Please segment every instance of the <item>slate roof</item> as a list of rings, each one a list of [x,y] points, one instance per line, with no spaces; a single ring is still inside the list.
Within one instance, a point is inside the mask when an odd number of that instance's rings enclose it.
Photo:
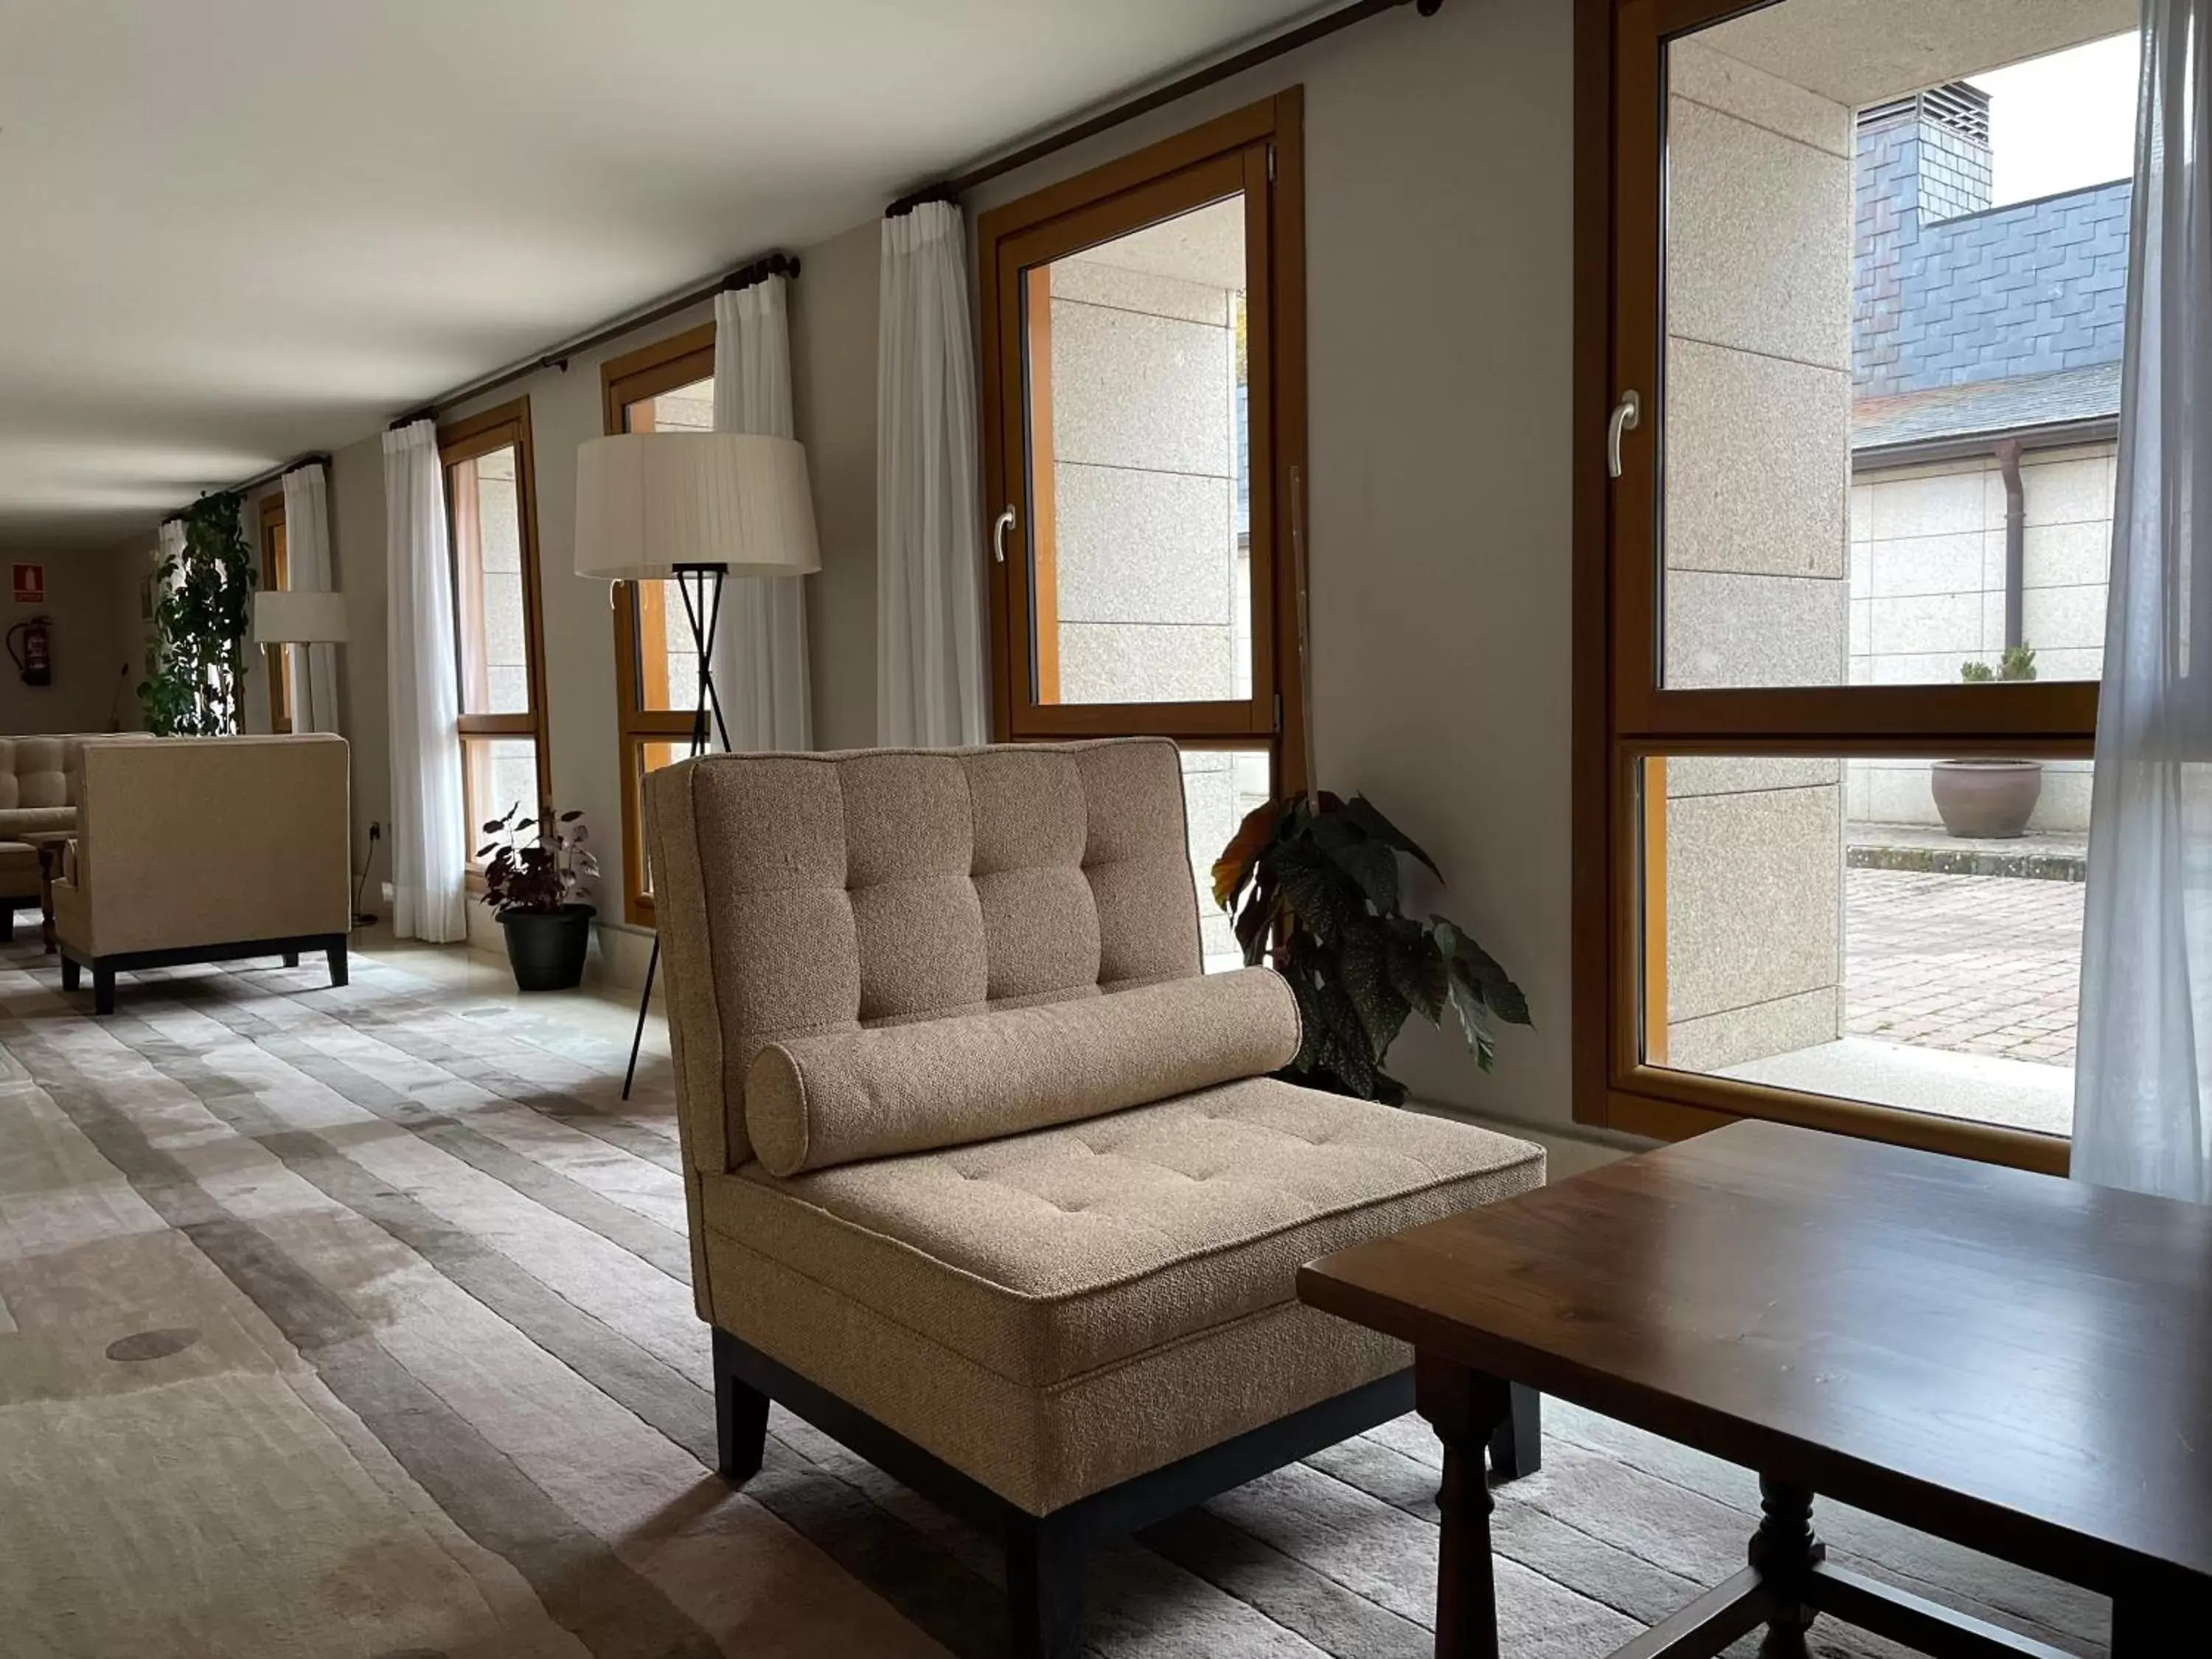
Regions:
[[[1985,434],[1994,437],[2022,428],[2117,416],[2120,400],[2121,364],[2116,361],[2077,368],[1968,382],[1855,399],[1852,415],[1853,451]]]

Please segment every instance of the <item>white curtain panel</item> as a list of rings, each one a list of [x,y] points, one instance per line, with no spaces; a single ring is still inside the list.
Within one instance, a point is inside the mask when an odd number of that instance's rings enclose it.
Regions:
[[[465,937],[465,888],[467,839],[461,775],[454,616],[444,489],[434,422],[425,419],[384,435],[388,568],[388,657],[392,788],[391,863],[394,891],[393,927],[396,936],[448,943]]]
[[[982,546],[977,404],[963,216],[950,204],[926,204],[884,222],[880,298],[878,458],[878,740],[885,745],[956,746],[988,740],[982,642]]]
[[[2147,0],[2112,574],[2094,785],[2072,1172],[2084,1181],[2212,1203],[2212,510],[2200,520],[2196,509],[2212,492],[2212,0]]]
[[[713,660],[714,679],[732,747],[738,750],[805,750],[812,746],[804,578],[738,578],[726,580]],[[786,278],[774,275],[757,283],[717,295],[714,423],[717,430],[794,438]]]
[[[283,477],[289,588],[304,592],[331,592],[333,587],[326,470],[320,462],[294,468]],[[339,733],[337,645],[294,646],[295,708],[293,712],[294,731]]]

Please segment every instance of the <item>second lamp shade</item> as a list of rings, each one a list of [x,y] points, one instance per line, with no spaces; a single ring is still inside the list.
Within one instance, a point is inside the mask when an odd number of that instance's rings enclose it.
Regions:
[[[589,440],[578,449],[575,568],[578,575],[603,580],[667,580],[679,565],[720,565],[732,576],[798,576],[820,568],[804,448],[793,440],[758,434],[717,432],[625,434]]]

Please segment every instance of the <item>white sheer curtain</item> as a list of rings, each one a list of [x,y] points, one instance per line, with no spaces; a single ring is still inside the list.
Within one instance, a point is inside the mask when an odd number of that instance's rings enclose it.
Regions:
[[[333,586],[325,466],[318,462],[295,468],[283,477],[289,586],[295,591],[330,592]],[[341,729],[338,717],[337,645],[319,644],[291,647],[296,667],[292,726],[295,732],[337,732]]]
[[[804,579],[732,578],[726,584],[714,660],[714,679],[732,744],[737,750],[808,750],[811,742]],[[772,275],[761,282],[717,295],[714,380],[715,429],[794,438],[786,278]]]
[[[963,217],[957,207],[937,202],[884,221],[880,296],[878,461],[878,742],[887,745],[947,746],[984,742],[988,737],[982,642],[982,557],[976,396]]]
[[[2082,1180],[2212,1203],[2212,512],[2198,519],[2197,493],[2212,484],[2212,0],[2147,0],[2112,576],[2094,776],[2072,1172]]]
[[[384,435],[388,568],[388,616],[393,927],[396,936],[446,943],[465,937],[465,890],[467,846],[459,742],[455,627],[444,491],[434,423],[426,418]]]

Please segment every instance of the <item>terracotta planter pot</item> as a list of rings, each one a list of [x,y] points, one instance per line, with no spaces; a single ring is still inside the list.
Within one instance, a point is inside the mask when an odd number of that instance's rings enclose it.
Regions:
[[[2023,836],[2040,795],[2043,769],[2041,762],[2009,760],[1949,760],[1933,763],[1930,784],[1936,805],[1948,835],[1959,838],[2008,839]]]
[[[580,983],[587,950],[594,907],[581,903],[568,905],[556,912],[505,911],[499,918],[505,931],[509,960],[519,989],[527,992],[573,988]]]

